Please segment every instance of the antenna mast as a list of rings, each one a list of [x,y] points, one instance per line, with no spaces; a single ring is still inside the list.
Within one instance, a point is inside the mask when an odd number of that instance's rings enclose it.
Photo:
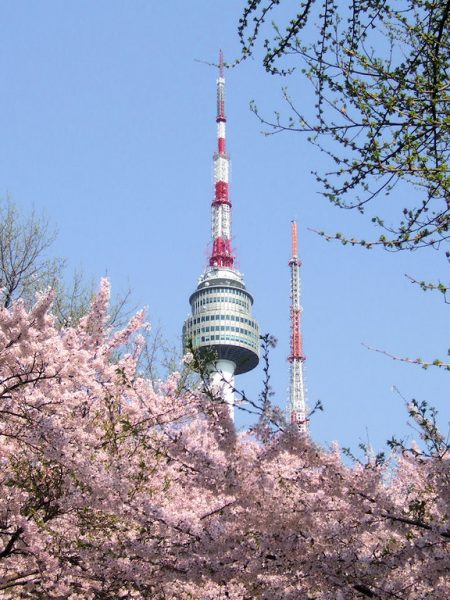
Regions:
[[[233,268],[234,258],[231,247],[231,203],[229,199],[229,156],[226,151],[226,128],[224,63],[222,50],[219,52],[219,75],[217,79],[217,114],[216,118],[218,146],[213,158],[214,162],[214,182],[215,192],[212,204],[212,249],[209,261],[210,266]]]
[[[288,359],[291,364],[290,371],[290,409],[291,423],[297,426],[298,430],[302,433],[307,433],[307,423],[306,406],[303,375],[303,364],[305,357],[303,353],[300,320],[302,309],[300,303],[300,280],[299,269],[302,264],[297,254],[297,225],[295,221],[292,221],[292,256],[288,263],[291,270],[291,306],[290,310],[291,326],[290,355]]]

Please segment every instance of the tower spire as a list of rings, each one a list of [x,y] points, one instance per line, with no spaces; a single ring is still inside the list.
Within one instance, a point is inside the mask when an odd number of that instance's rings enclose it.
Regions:
[[[291,326],[290,355],[288,360],[291,364],[290,371],[290,408],[291,422],[297,426],[299,431],[303,433],[307,433],[307,423],[306,406],[303,376],[303,363],[305,359],[303,352],[300,319],[301,315],[300,294],[300,280],[299,269],[302,263],[298,257],[297,240],[297,225],[295,221],[292,221],[291,233],[292,251],[292,256],[288,263],[291,270],[291,306],[290,310]]]
[[[212,249],[209,261],[209,266],[226,267],[233,268],[234,258],[231,247],[231,203],[229,199],[229,156],[226,151],[226,128],[224,63],[222,49],[219,56],[219,75],[217,79],[217,114],[216,118],[217,126],[217,151],[214,155],[214,198],[212,202]]]

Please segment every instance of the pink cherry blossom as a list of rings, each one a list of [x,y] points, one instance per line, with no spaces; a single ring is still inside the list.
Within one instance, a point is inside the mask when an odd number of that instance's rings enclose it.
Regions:
[[[288,599],[347,600],[355,598],[438,600],[449,597],[450,477],[448,453],[400,452],[384,465],[374,460],[352,467],[346,465],[337,446],[328,452],[290,429],[259,439],[246,434],[237,435],[225,404],[198,389],[183,389],[183,378],[176,373],[156,389],[137,371],[145,316],[139,312],[122,332],[108,332],[109,284],[104,280],[90,311],[76,326],[59,331],[50,312],[52,293],[42,295],[29,313],[20,301],[0,311],[0,597],[60,600],[171,599]]]

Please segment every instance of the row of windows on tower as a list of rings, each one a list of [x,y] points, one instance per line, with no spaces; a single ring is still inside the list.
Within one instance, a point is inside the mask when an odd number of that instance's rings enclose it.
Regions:
[[[237,342],[250,347],[257,349],[257,343],[251,340],[241,338],[237,335],[229,334],[225,335],[223,334],[217,335],[196,336],[193,340],[194,345],[199,345],[199,343],[219,341],[219,342],[226,341],[232,341]]]
[[[256,323],[252,320],[236,315],[204,315],[206,316],[197,317],[191,320],[190,324],[195,325],[199,323],[204,322],[216,320],[229,320],[247,324],[253,327],[257,327]]]
[[[204,288],[201,290],[202,294],[223,293],[229,293],[233,295],[237,295],[243,297],[247,297],[247,294],[246,294],[242,291],[238,289],[229,287],[225,288],[219,287],[213,287],[211,288]]]
[[[208,333],[214,331],[223,331],[240,333],[248,336],[252,338],[257,339],[256,334],[246,329],[238,327],[228,325],[224,326],[225,325],[217,326],[208,326],[195,329],[192,332],[193,335],[196,335],[200,333]]]
[[[250,309],[248,302],[243,301],[236,298],[226,297],[213,297],[209,298],[199,298],[193,305],[194,310],[199,308],[199,307],[209,303],[227,302],[237,304],[244,307],[248,310]]]

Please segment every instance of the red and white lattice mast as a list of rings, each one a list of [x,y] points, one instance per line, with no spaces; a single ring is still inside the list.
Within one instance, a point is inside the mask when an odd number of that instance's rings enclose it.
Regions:
[[[297,225],[294,220],[292,223],[292,256],[288,263],[291,270],[291,307],[290,311],[291,325],[290,355],[288,360],[291,364],[290,373],[290,411],[291,423],[297,426],[298,430],[303,433],[307,433],[307,414],[303,374],[303,363],[305,359],[303,352],[300,319],[301,321],[300,288],[300,278],[299,269],[302,263],[298,257],[297,242]]]
[[[225,86],[223,54],[220,50],[219,61],[219,76],[217,80],[217,114],[216,118],[218,143],[217,151],[214,155],[214,178],[215,192],[212,204],[212,248],[209,262],[210,266],[225,267],[233,268],[234,258],[231,247],[231,203],[229,197],[229,156],[226,150],[226,126],[225,103]]]

